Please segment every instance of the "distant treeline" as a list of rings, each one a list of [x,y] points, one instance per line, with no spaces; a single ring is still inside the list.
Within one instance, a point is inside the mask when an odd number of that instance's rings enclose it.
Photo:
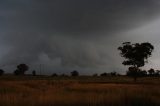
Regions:
[[[160,70],[155,70],[152,68],[148,70],[143,70],[137,69],[139,70],[135,72],[135,71],[134,67],[129,67],[128,71],[126,71],[126,76],[130,76],[133,77],[131,76],[146,77],[148,76],[153,77],[160,77]],[[26,75],[25,72],[29,70],[29,66],[25,64],[19,64],[18,66],[17,64],[17,69],[13,71],[13,75],[18,76]],[[99,74],[96,73],[90,76],[97,77],[103,77],[116,76],[120,76],[122,75],[118,73],[114,71],[115,72],[110,72],[108,73],[106,72]],[[55,77],[61,76],[64,77],[72,76],[75,77],[80,76],[78,71],[76,70],[74,70],[70,72],[70,75],[64,74],[60,74],[54,73],[50,76]],[[4,75],[5,73],[6,72],[2,69],[0,69],[0,76]],[[34,76],[39,76],[36,74],[36,70],[33,70],[31,75]]]

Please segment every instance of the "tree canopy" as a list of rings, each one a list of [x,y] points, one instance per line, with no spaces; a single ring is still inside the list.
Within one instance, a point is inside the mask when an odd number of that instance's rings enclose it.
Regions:
[[[4,74],[4,70],[2,69],[0,69],[0,76]]]
[[[24,74],[29,68],[29,66],[25,64],[19,64],[17,67],[17,68],[14,72],[15,75],[24,75]]]
[[[154,49],[153,45],[147,42],[143,43],[138,43],[132,44],[129,42],[125,42],[121,45],[123,46],[118,47],[118,51],[119,49],[121,53],[120,53],[122,57],[123,57],[127,60],[123,61],[123,63],[121,64],[126,65],[130,65],[136,67],[140,67],[144,66],[146,62],[148,62],[147,58],[148,60],[148,56],[149,58],[152,54],[152,52]]]
[[[128,65],[130,66],[127,72],[128,77],[129,76],[132,76],[135,80],[136,82],[137,77],[142,76],[144,76],[141,74],[146,74],[144,71],[144,73],[138,68],[144,66],[146,62],[147,63],[148,62],[148,58],[152,55],[152,51],[154,50],[154,46],[151,44],[147,42],[143,43],[139,43],[131,44],[131,42],[125,42],[121,44],[123,45],[119,47],[118,46],[118,50],[120,50],[120,55],[126,59],[121,63],[124,65]]]
[[[79,72],[75,70],[71,72],[71,76],[79,76]]]

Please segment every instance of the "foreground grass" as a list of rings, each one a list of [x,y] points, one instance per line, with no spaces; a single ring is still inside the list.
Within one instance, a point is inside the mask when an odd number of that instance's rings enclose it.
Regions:
[[[65,78],[31,78],[25,77],[27,78],[15,77],[17,78],[12,78],[7,80],[6,78],[1,78],[0,83],[0,106],[160,106],[160,100],[159,102],[160,96],[160,78],[147,78],[139,79],[138,83],[133,83],[131,79],[124,77],[102,78],[97,77],[95,78],[91,77]]]

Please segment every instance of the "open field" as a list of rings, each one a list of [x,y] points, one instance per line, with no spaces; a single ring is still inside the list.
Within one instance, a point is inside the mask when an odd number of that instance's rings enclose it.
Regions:
[[[57,77],[53,78],[49,77],[11,77],[5,76],[0,78],[0,106],[160,106],[160,78],[150,78],[152,77],[138,79],[138,82],[134,83],[132,78],[124,77],[70,77]]]

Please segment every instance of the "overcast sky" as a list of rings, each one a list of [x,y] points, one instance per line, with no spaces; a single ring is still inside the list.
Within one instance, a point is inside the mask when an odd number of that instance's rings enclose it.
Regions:
[[[124,42],[129,41],[134,43],[137,42],[148,42],[152,43],[156,47],[151,58],[149,58],[149,63],[144,67],[147,69],[151,68],[160,69],[160,0],[0,0],[0,67],[4,69],[8,72],[12,72],[16,67],[17,64],[21,63],[25,63],[29,65],[31,70],[39,70],[41,63],[43,73],[68,73],[73,70],[77,70],[83,74],[87,74],[107,72],[116,71],[120,73],[124,73],[128,69],[120,63],[124,60],[120,56],[117,47],[121,45],[123,41]]]

